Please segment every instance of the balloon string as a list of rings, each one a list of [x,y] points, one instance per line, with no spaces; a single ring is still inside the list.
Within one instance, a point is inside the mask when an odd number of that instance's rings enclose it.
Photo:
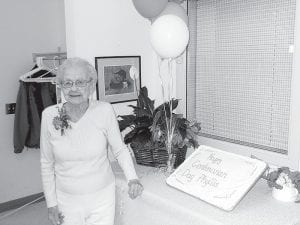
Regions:
[[[166,106],[166,102],[168,102],[168,100],[166,98],[166,94],[164,89],[165,87],[165,83],[162,77],[161,70],[161,66],[163,61],[157,54],[158,70],[159,70],[158,73],[161,81],[161,85],[162,93],[164,113],[166,122],[167,134],[167,139],[165,144],[167,148],[168,154],[170,154],[169,150],[170,150],[169,146],[170,142],[169,143],[170,131],[169,133],[170,129],[167,114]],[[167,96],[170,94],[166,93],[168,94]]]
[[[161,66],[162,62],[161,58],[157,55],[158,70],[158,74],[160,78],[161,84],[162,93],[163,101],[165,100],[164,86],[164,82],[161,74]]]
[[[167,72],[167,76],[168,82],[165,81],[162,76],[161,71],[163,60],[158,55],[157,59],[158,67],[158,72],[161,82],[162,93],[163,101],[164,113],[166,121],[167,132],[167,136],[166,145],[168,151],[169,157],[172,153],[172,141],[176,124],[176,121],[173,121],[173,113],[172,115],[173,109],[173,101],[172,97],[174,89],[173,68],[173,63],[174,59],[171,58],[167,59],[167,67],[168,71]],[[169,119],[167,115],[167,110],[169,110],[169,115],[170,113]],[[165,92],[165,88],[167,88],[167,93]],[[166,104],[168,104],[168,109],[166,108]]]
[[[169,58],[168,62],[169,80],[169,103],[170,117],[170,121],[169,130],[170,128],[169,134],[169,138],[170,146],[172,146],[172,141],[175,128],[176,124],[177,123],[173,122],[173,101],[172,97],[174,88],[173,79],[173,59],[171,58]]]
[[[172,148],[172,132],[173,134],[172,129],[172,100],[171,96],[172,78],[171,61],[170,57],[168,60],[168,69],[169,77],[168,88],[169,100],[168,98],[169,102],[169,114],[170,112],[169,129],[170,129],[169,132],[168,140],[169,146],[169,152],[170,154],[172,150],[171,146]]]

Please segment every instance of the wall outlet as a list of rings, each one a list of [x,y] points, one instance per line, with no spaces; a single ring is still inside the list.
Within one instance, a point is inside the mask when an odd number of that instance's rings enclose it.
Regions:
[[[6,114],[15,114],[16,103],[7,103],[5,106]]]

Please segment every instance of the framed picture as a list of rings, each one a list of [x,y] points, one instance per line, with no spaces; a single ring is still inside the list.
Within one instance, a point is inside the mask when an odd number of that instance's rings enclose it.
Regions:
[[[141,87],[141,56],[113,56],[111,57],[95,57],[95,66],[98,74],[97,91],[97,99],[102,101],[106,101],[112,103],[117,103],[137,100],[138,96],[138,92]]]

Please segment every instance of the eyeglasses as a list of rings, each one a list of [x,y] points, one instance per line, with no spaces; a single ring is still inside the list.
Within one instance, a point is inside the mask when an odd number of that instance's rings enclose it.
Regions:
[[[72,88],[75,83],[75,87],[82,88],[86,87],[92,80],[92,79],[88,80],[82,80],[70,81],[72,80],[62,81],[61,83],[62,87],[68,89]]]

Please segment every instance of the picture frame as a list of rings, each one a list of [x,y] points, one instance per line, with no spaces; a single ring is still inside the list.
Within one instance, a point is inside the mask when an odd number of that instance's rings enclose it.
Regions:
[[[141,88],[141,56],[107,56],[103,57],[95,57],[95,67],[97,72],[98,78],[96,86],[96,92],[98,100],[113,103],[119,103],[123,102],[134,101],[138,99],[138,93]]]

